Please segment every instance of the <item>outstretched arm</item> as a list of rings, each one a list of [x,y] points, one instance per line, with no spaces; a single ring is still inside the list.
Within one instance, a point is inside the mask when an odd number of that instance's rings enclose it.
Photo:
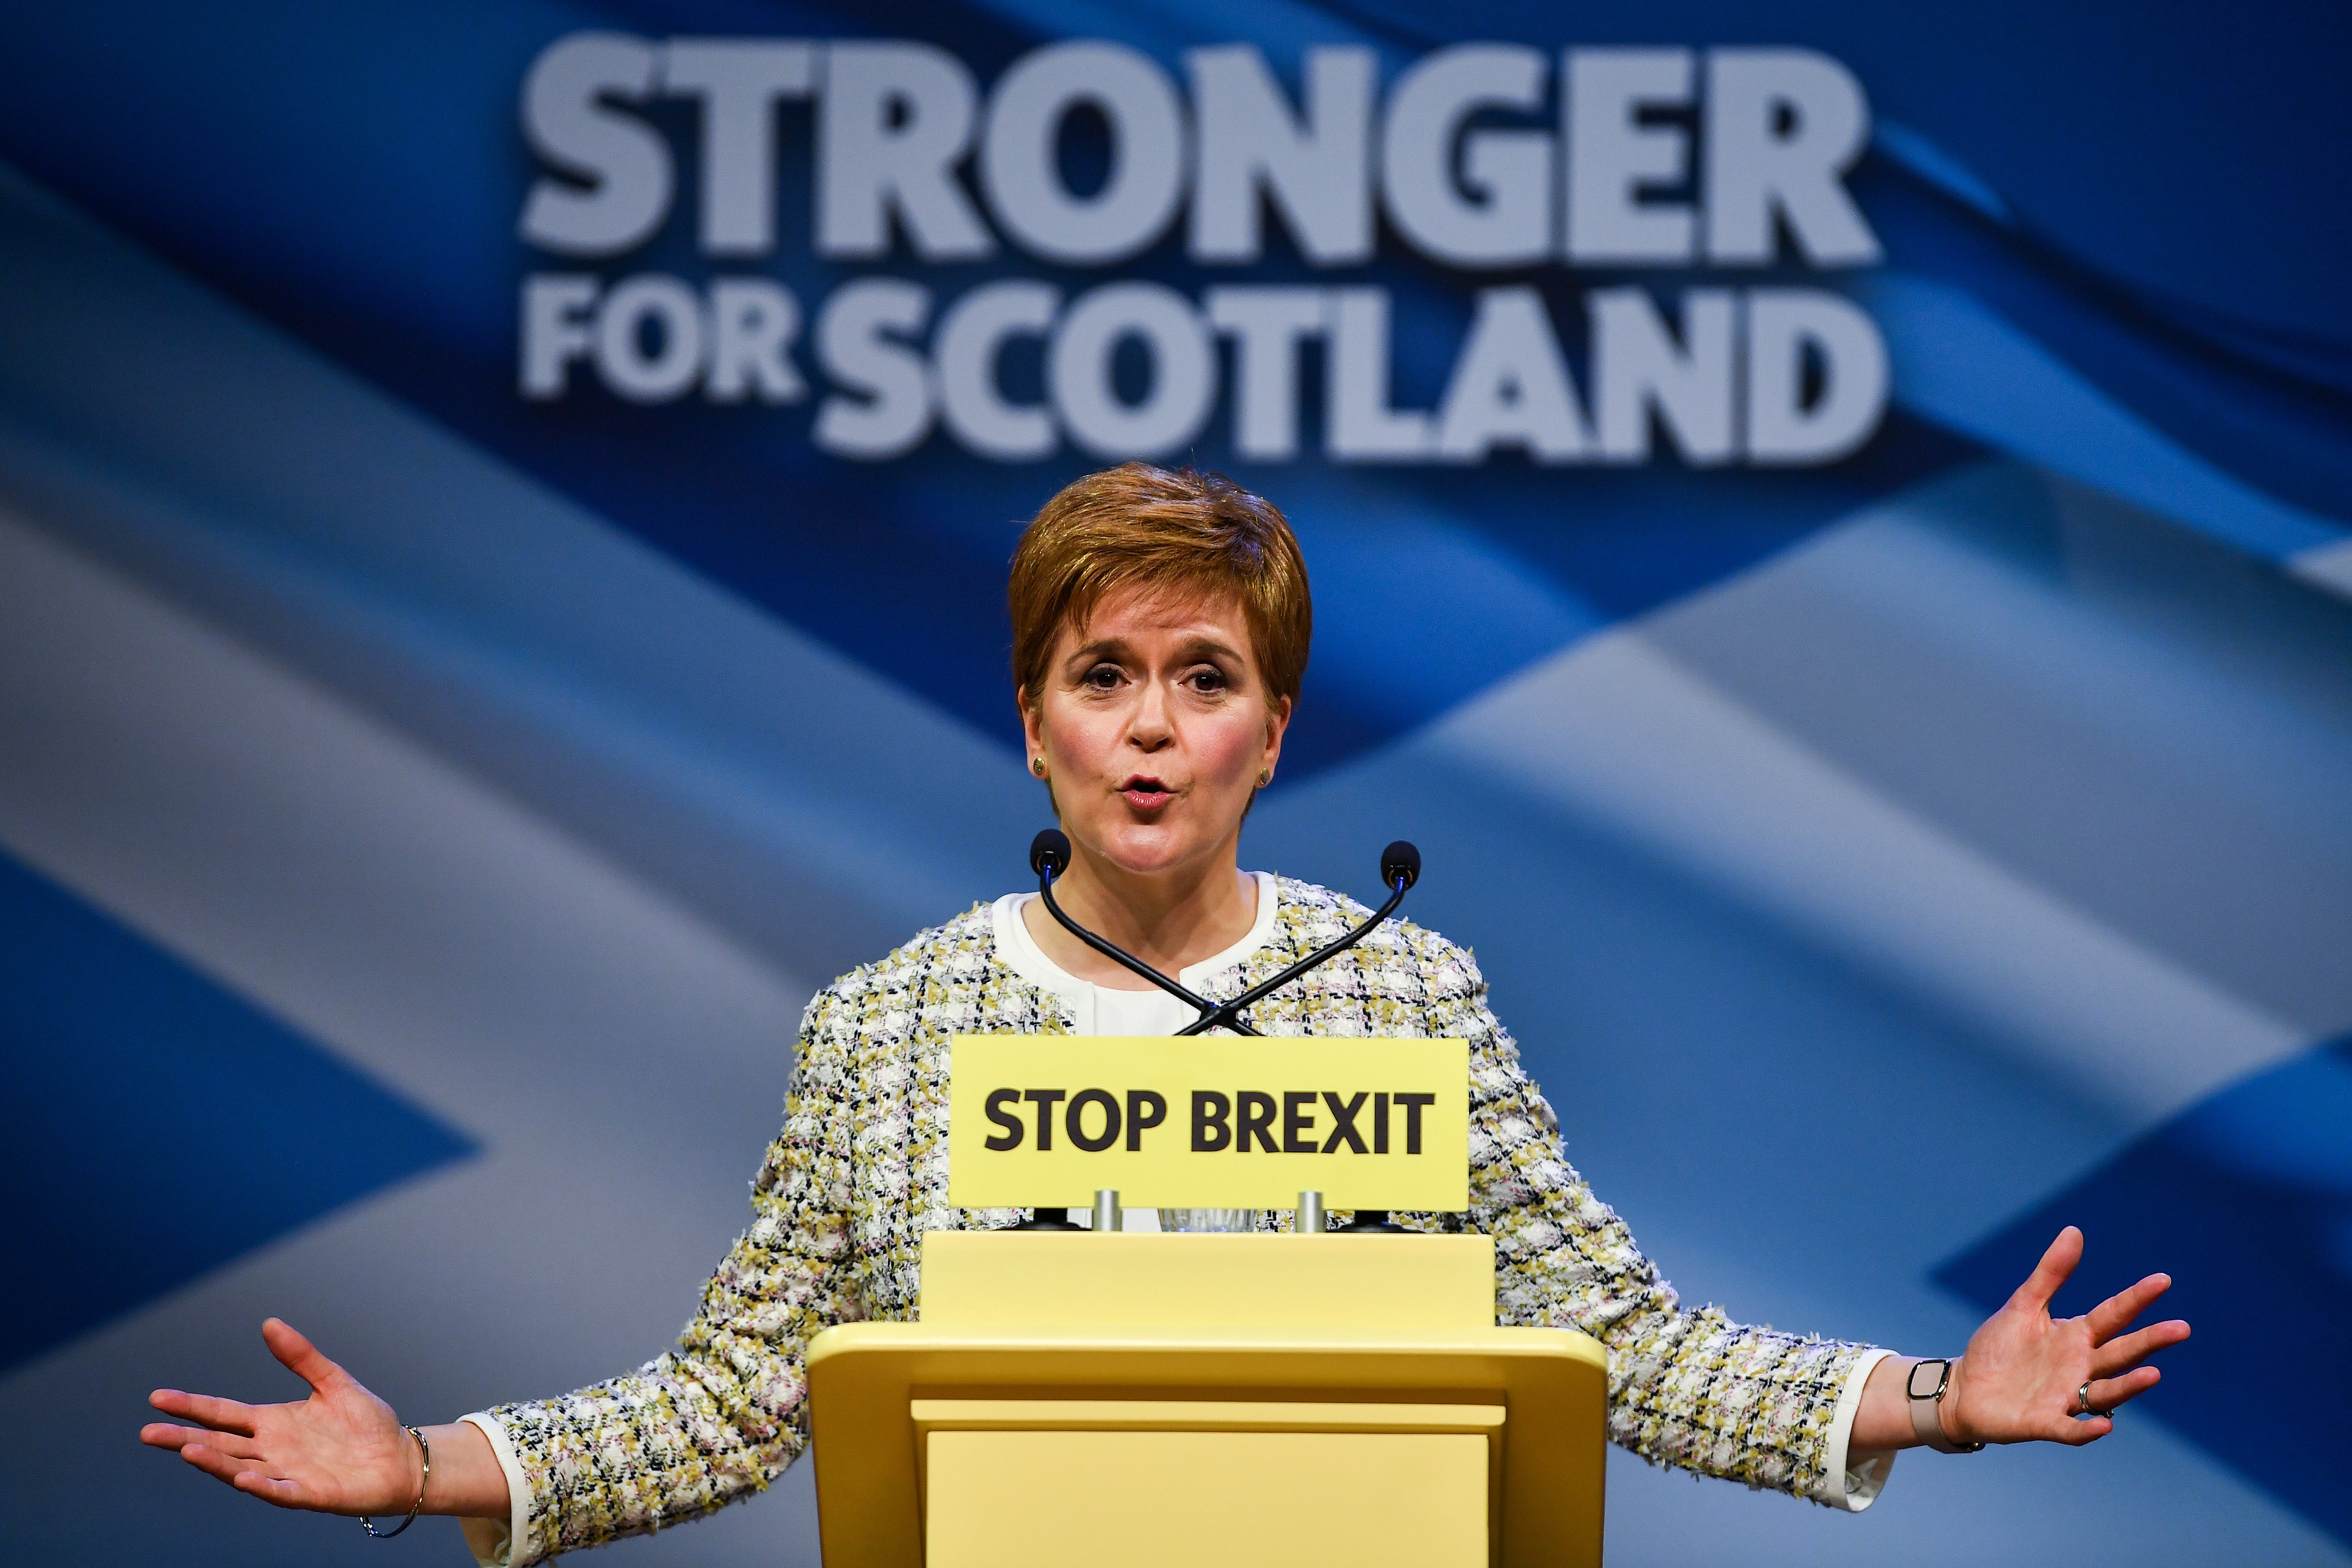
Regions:
[[[150,1424],[140,1432],[142,1443],[177,1450],[184,1460],[224,1482],[279,1507],[362,1516],[404,1516],[424,1489],[423,1512],[505,1519],[509,1508],[508,1483],[485,1435],[468,1423],[423,1428],[433,1455],[429,1484],[424,1481],[422,1455],[392,1408],[288,1324],[273,1317],[262,1328],[270,1352],[310,1386],[310,1396],[299,1402],[259,1405],[165,1389],[153,1392],[149,1403],[166,1415],[194,1425]]]
[[[1937,1412],[1944,1435],[1954,1443],[2051,1441],[2081,1447],[2112,1432],[2110,1412],[2160,1381],[2158,1368],[2143,1364],[2151,1354],[2189,1338],[2190,1325],[2176,1319],[2126,1333],[2131,1323],[2171,1286],[2168,1276],[2153,1274],[2077,1318],[2053,1320],[2048,1303],[2078,1265],[2084,1250],[2084,1233],[2070,1225],[2055,1238],[2032,1273],[2004,1306],[1977,1330],[1952,1368],[1950,1384]],[[1891,1450],[1917,1444],[1905,1382],[1911,1361],[1891,1357],[1873,1371],[1854,1422],[1852,1442],[1860,1450]],[[2082,1398],[2086,1384],[2092,1415],[2085,1416]]]
[[[489,1521],[492,1554],[520,1568],[551,1555],[701,1514],[764,1487],[805,1445],[804,1344],[819,1330],[853,1313],[855,1287],[841,1261],[847,1258],[852,1019],[835,1017],[826,991],[810,1004],[783,1132],[770,1148],[752,1194],[753,1218],[705,1289],[700,1309],[676,1349],[631,1373],[557,1399],[499,1406],[483,1415],[516,1466],[512,1490],[491,1436],[470,1422],[424,1428],[434,1459],[423,1510]],[[399,1520],[417,1499],[422,1456],[391,1408],[287,1325],[273,1320],[264,1330],[273,1352],[312,1386],[302,1403],[263,1406],[161,1390],[152,1399],[159,1410],[194,1425],[152,1424],[141,1436],[235,1487],[281,1507]]]
[[[1612,1441],[1650,1461],[1801,1496],[1832,1507],[1866,1506],[1875,1482],[1858,1490],[1852,1474],[1852,1421],[1877,1349],[1738,1323],[1713,1306],[1686,1309],[1614,1212],[1598,1199],[1564,1154],[1556,1115],[1522,1067],[1517,1047],[1484,1004],[1485,984],[1469,956],[1444,950],[1432,971],[1432,989],[1451,992],[1428,1016],[1429,1034],[1465,1037],[1471,1047],[1471,1206],[1466,1222],[1496,1240],[1497,1321],[1507,1325],[1579,1328],[1609,1350],[1609,1433]]]
[[[1868,1458],[1917,1445],[1906,1384],[1911,1359],[1734,1322],[1714,1308],[1685,1310],[1612,1211],[1598,1201],[1564,1156],[1552,1110],[1520,1066],[1516,1047],[1484,1003],[1485,982],[1465,954],[1437,974],[1455,993],[1433,1009],[1428,1033],[1465,1037],[1472,1044],[1473,1226],[1496,1237],[1500,1321],[1580,1327],[1610,1348],[1611,1437],[1643,1458],[1850,1507],[1866,1506],[1885,1473]],[[2053,1441],[2081,1446],[2113,1430],[2105,1414],[2158,1381],[2147,1357],[2189,1336],[2185,1321],[2126,1331],[2171,1282],[2154,1275],[2077,1319],[2053,1321],[2048,1303],[2081,1258],[2083,1237],[2069,1226],[2011,1300],[1973,1335],[1937,1412],[1953,1443]],[[2095,1415],[2077,1421],[2085,1382]]]

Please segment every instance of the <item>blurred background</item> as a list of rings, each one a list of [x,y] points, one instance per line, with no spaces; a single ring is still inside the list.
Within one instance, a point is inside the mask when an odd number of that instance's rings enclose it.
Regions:
[[[382,1548],[344,1520],[276,1514],[134,1443],[152,1386],[292,1397],[256,1327],[283,1314],[415,1421],[583,1384],[662,1351],[732,1235],[787,1085],[798,1010],[828,978],[1024,879],[1024,848],[1047,807],[1020,765],[1002,588],[1020,522],[1069,478],[1126,455],[1223,468],[1286,507],[1308,552],[1320,634],[1284,769],[1251,819],[1244,862],[1366,893],[1389,838],[1416,839],[1428,867],[1408,912],[1474,948],[1583,1170],[1689,1299],[1790,1329],[1951,1352],[2065,1222],[2090,1237],[2065,1311],[2159,1267],[2198,1335],[2095,1448],[1907,1456],[1857,1518],[1611,1458],[1609,1557],[1635,1563],[2352,1563],[2352,23],[2312,5],[1666,3],[1641,9],[1370,0],[943,0],[87,4],[0,16],[0,1054],[5,1068],[0,1409],[20,1455],[0,1476],[0,1555],[22,1563],[464,1561],[449,1521]],[[720,1518],[610,1550],[624,1565],[815,1563],[807,1467]]]

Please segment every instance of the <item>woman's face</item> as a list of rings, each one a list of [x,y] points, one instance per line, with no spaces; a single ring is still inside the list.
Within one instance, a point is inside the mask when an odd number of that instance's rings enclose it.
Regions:
[[[1270,697],[1259,670],[1244,616],[1237,600],[1169,595],[1134,587],[1106,596],[1084,627],[1065,626],[1056,639],[1039,699],[1022,702],[1030,759],[1043,758],[1063,826],[1081,850],[1137,876],[1175,870],[1221,853],[1232,858],[1241,821],[1262,772],[1271,774],[1291,705]]]

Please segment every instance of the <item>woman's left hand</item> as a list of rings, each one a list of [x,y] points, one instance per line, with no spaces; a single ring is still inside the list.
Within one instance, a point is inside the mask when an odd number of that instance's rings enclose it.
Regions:
[[[2159,1382],[2158,1369],[2142,1364],[2152,1353],[2189,1339],[2191,1327],[2185,1321],[2171,1320],[2126,1333],[2129,1324],[2171,1286],[2169,1276],[2155,1273],[2076,1318],[2053,1320],[2048,1303],[2077,1267],[2084,1250],[2084,1233],[2070,1225],[2059,1234],[2027,1280],[1971,1337],[1938,1412],[1948,1436],[1958,1442],[2011,1443],[2044,1440],[2080,1446],[2114,1430],[2107,1414]],[[2083,1419],[2082,1389],[2087,1381],[2091,1417]]]

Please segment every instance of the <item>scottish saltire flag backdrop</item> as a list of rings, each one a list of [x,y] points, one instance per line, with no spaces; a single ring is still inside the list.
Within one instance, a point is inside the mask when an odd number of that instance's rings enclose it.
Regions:
[[[2068,1220],[2091,1237],[2073,1304],[2162,1267],[2198,1336],[2095,1449],[1907,1457],[1862,1518],[1612,1461],[1608,1549],[1618,1564],[2352,1563],[2352,26],[2311,5],[1651,5],[1018,0],[863,5],[688,0],[142,6],[86,0],[0,17],[0,1042],[6,1070],[0,1407],[13,1434],[0,1551],[11,1562],[305,1564],[458,1553],[446,1521],[384,1549],[342,1521],[273,1514],[134,1445],[152,1385],[285,1395],[255,1325],[283,1313],[416,1420],[576,1385],[656,1353],[688,1314],[781,1111],[797,1012],[814,985],[1023,877],[1045,802],[1018,763],[1001,581],[1019,521],[1073,474],[1131,455],[1223,468],[1286,507],[1309,552],[1321,630],[1283,775],[1252,817],[1244,860],[1363,891],[1390,837],[1424,848],[1416,916],[1475,947],[1583,1167],[1687,1295],[1756,1321],[1948,1352]],[[710,1522],[612,1550],[634,1565],[814,1563],[807,1473]]]

